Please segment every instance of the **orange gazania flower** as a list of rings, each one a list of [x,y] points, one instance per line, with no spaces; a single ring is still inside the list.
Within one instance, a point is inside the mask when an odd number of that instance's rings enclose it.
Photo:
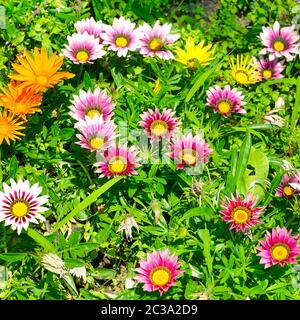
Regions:
[[[68,72],[56,72],[62,65],[64,57],[57,57],[57,53],[54,53],[49,56],[45,48],[41,48],[41,50],[35,48],[33,54],[29,53],[25,50],[25,58],[22,58],[20,55],[16,57],[21,64],[12,64],[13,69],[17,72],[9,76],[12,79],[22,81],[21,87],[31,89],[37,91],[45,92],[47,88],[50,88],[62,80],[71,78],[76,75]]]
[[[38,106],[41,104],[42,98],[42,93],[36,93],[34,90],[21,88],[21,83],[12,81],[7,87],[2,89],[2,94],[0,94],[0,106],[2,106],[8,110],[12,113],[21,117],[26,121],[26,114],[33,114],[36,112],[41,112],[41,110]]]
[[[15,141],[17,139],[22,139],[19,137],[24,135],[25,134],[19,131],[23,130],[25,127],[23,126],[24,122],[19,117],[15,118],[14,119],[14,115],[10,114],[9,113],[8,115],[6,110],[2,111],[2,115],[0,112],[0,143],[1,145],[4,139],[9,145],[11,140]]]

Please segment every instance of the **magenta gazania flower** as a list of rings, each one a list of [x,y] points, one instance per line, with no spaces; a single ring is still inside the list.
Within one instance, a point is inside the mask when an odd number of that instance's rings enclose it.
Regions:
[[[152,57],[156,56],[165,60],[174,59],[174,57],[170,50],[168,50],[168,46],[180,38],[180,34],[170,34],[171,29],[172,25],[167,23],[160,26],[159,21],[156,21],[153,28],[149,24],[145,23],[139,28],[143,34],[142,38],[140,40],[140,52],[143,56],[148,57]]]
[[[110,147],[113,143],[116,137],[115,131],[116,127],[114,123],[110,120],[104,121],[102,116],[95,115],[92,119],[87,116],[86,115],[85,120],[80,119],[75,125],[75,128],[79,130],[81,134],[77,134],[76,136],[79,140],[77,144],[86,149],[88,149],[92,152],[103,151]]]
[[[136,162],[137,153],[134,146],[127,148],[126,144],[121,147],[117,147],[116,145],[112,145],[107,151],[103,152],[100,156],[100,161],[99,161],[93,165],[99,168],[94,172],[100,173],[100,177],[115,177],[120,175],[125,176],[137,175],[138,174],[134,169],[141,166]]]
[[[275,196],[282,197],[290,197],[296,194],[300,193],[300,177],[298,174],[292,175],[290,178],[288,174],[284,174],[284,175],[276,191]]]
[[[244,101],[244,97],[242,93],[236,89],[231,89],[229,85],[226,85],[223,90],[217,85],[214,87],[210,87],[207,91],[207,105],[213,107],[215,113],[219,113],[225,117],[226,117],[232,113],[236,113],[243,114],[247,112],[241,107],[246,104]]]
[[[67,57],[71,60],[76,64],[82,64],[87,63],[92,64],[94,59],[95,60],[102,57],[106,53],[103,49],[103,45],[99,44],[99,39],[94,37],[93,35],[89,35],[86,31],[83,34],[79,33],[75,33],[71,36],[67,37],[68,41],[68,45],[65,45],[65,49],[62,50],[62,54]]]
[[[42,206],[48,201],[48,196],[39,196],[43,189],[36,183],[31,188],[28,180],[23,181],[19,180],[17,183],[14,179],[10,179],[11,186],[9,186],[4,182],[3,185],[4,192],[0,192],[0,221],[5,221],[5,226],[11,225],[12,230],[17,230],[17,233],[20,234],[22,229],[27,230],[30,222],[38,224],[38,220],[45,221],[45,218],[39,213],[48,210],[47,208]]]
[[[181,123],[181,119],[174,117],[175,113],[170,109],[166,109],[165,107],[161,113],[157,107],[155,110],[150,109],[139,116],[144,120],[138,123],[146,129],[148,137],[152,140],[150,141],[159,140],[162,138],[170,139],[173,135],[176,130]]]
[[[104,27],[104,31],[101,35],[104,45],[109,45],[108,49],[117,52],[118,57],[125,57],[129,51],[136,51],[139,47],[139,40],[141,36],[141,32],[139,29],[135,29],[136,24],[131,22],[129,19],[126,19],[123,17],[118,18],[120,19],[114,18],[112,26],[106,25]]]
[[[186,166],[196,166],[197,164],[208,163],[208,157],[212,152],[205,140],[198,135],[194,136],[190,132],[186,136],[180,137],[176,137],[173,141],[171,148],[172,152],[169,156],[174,160],[177,165],[177,169],[182,169]]]
[[[134,270],[139,274],[136,276],[136,280],[142,283],[144,283],[143,287],[144,291],[150,292],[153,291],[159,291],[160,295],[167,291],[170,287],[175,285],[176,279],[185,271],[179,269],[181,265],[178,261],[178,257],[174,255],[170,256],[169,250],[165,249],[164,251],[156,251],[147,254],[147,260],[141,260],[139,268]]]
[[[285,27],[280,29],[280,25],[277,20],[271,28],[263,27],[263,32],[259,36],[262,42],[265,47],[264,49],[260,51],[260,54],[269,54],[269,59],[274,60],[275,58],[284,57],[289,61],[293,60],[294,56],[293,54],[297,55],[299,52],[299,44],[297,43],[299,39],[299,35],[294,31],[295,26]]]
[[[85,120],[85,116],[92,118],[96,115],[101,116],[102,114],[104,122],[108,120],[112,117],[113,113],[113,109],[115,108],[115,103],[112,102],[111,96],[108,96],[105,90],[101,91],[100,88],[97,88],[92,92],[90,88],[88,91],[80,90],[79,95],[74,95],[73,97],[72,106],[71,104],[69,115],[76,120],[79,121],[80,119]]]
[[[259,58],[259,60],[254,57],[253,58],[254,63],[258,68],[260,81],[265,80],[275,79],[284,77],[281,73],[284,69],[285,68],[284,64],[279,61],[277,60],[279,59],[270,60],[266,60],[262,57]]]
[[[257,224],[260,223],[260,217],[261,213],[264,209],[264,207],[255,207],[256,198],[249,192],[244,199],[243,201],[240,196],[237,192],[236,194],[236,199],[232,193],[231,198],[225,197],[226,199],[221,201],[221,208],[220,213],[222,214],[222,218],[226,223],[231,223],[230,230],[234,229],[238,232],[245,232],[246,229],[248,229]]]
[[[276,228],[272,229],[272,233],[266,232],[265,240],[261,240],[259,241],[261,245],[256,248],[259,252],[257,256],[261,257],[260,264],[264,264],[266,268],[270,267],[278,263],[282,268],[288,263],[294,264],[297,263],[296,259],[300,252],[300,246],[298,243],[298,236],[291,236],[291,231],[287,231],[285,227],[281,229],[278,225]]]
[[[101,20],[96,22],[92,16],[91,18],[83,19],[79,21],[77,21],[74,25],[75,28],[78,33],[83,34],[86,32],[90,35],[93,35],[94,37],[99,39],[99,40],[101,44],[102,39],[100,34],[104,32],[104,25]]]

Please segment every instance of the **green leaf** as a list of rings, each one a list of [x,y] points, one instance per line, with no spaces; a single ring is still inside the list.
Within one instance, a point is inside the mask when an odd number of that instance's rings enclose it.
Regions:
[[[80,203],[64,218],[55,225],[53,229],[53,232],[57,231],[71,219],[81,211],[96,201],[99,197],[101,195],[122,179],[121,175],[120,177],[115,178],[110,180],[103,185],[98,189],[93,192]]]
[[[234,177],[234,186],[238,187],[238,191],[241,193],[245,194],[246,189],[245,187],[244,180],[243,178],[245,174],[248,161],[252,144],[252,142],[251,135],[247,129],[246,134],[240,150],[239,157],[237,163],[236,173]]]
[[[34,240],[48,252],[55,252],[56,250],[53,244],[49,241],[41,234],[33,229],[29,228],[28,228],[27,232],[28,236],[29,236]]]
[[[95,269],[93,273],[92,272],[92,276],[102,279],[114,279],[116,274],[116,271],[112,269],[104,268],[100,268],[102,269]]]
[[[211,239],[210,234],[208,229],[202,229],[204,230],[199,230],[199,233],[204,245],[204,248],[203,253],[207,267],[210,276],[214,275],[213,274],[213,267],[211,253],[210,254],[211,246]]]
[[[3,260],[7,262],[14,262],[22,260],[27,254],[25,253],[3,253],[1,254],[0,255],[0,260]]]
[[[292,113],[290,128],[292,130],[294,130],[298,119],[300,114],[300,77],[299,75],[297,79],[296,90],[296,95],[295,104]]]
[[[83,79],[84,87],[87,91],[90,87],[91,89],[92,84],[90,76],[88,72],[86,70],[84,73]]]
[[[216,71],[218,64],[215,63],[212,67],[205,72],[199,74],[198,78],[186,96],[185,101],[185,103],[188,103],[195,94],[196,92],[204,83],[210,76],[212,74]]]
[[[17,172],[18,166],[18,161],[15,155],[13,156],[12,157],[10,161],[9,168],[9,177],[11,178],[15,178],[15,176]]]

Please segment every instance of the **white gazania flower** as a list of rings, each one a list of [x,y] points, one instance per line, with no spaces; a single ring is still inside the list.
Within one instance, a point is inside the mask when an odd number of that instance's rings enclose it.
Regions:
[[[280,111],[282,110],[278,109],[274,109],[264,115],[264,123],[269,124],[271,124],[280,127],[284,127],[285,123],[285,120],[281,117],[275,114]]]
[[[62,276],[66,274],[67,272],[66,266],[65,265],[63,261],[60,257],[53,253],[46,253],[48,254],[44,254],[41,259],[41,263],[44,268],[49,271],[57,274]]]
[[[135,227],[138,232],[139,230],[139,228],[137,223],[133,216],[129,215],[130,216],[127,216],[125,220],[122,221],[120,226],[117,232],[125,231],[125,234],[127,239],[131,239],[132,237],[132,228]]]
[[[83,283],[86,283],[87,275],[86,269],[83,265],[82,267],[77,267],[70,269],[70,274],[74,276],[78,279],[82,279]]]
[[[46,219],[39,213],[48,210],[47,208],[42,206],[48,201],[48,196],[39,196],[43,189],[36,183],[31,188],[28,180],[24,181],[20,180],[17,182],[12,179],[10,181],[11,185],[12,186],[8,186],[5,182],[3,185],[4,192],[0,192],[0,221],[5,221],[5,226],[11,225],[12,229],[17,231],[18,234],[20,234],[22,229],[27,230],[30,222],[38,224],[38,220],[43,221]]]

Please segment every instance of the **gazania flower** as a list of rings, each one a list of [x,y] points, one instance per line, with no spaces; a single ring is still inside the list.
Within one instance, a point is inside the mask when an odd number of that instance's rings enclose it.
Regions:
[[[168,249],[163,250],[165,251],[156,251],[147,254],[147,260],[140,260],[140,266],[135,271],[139,274],[136,276],[136,280],[144,284],[143,287],[144,291],[150,292],[153,291],[159,291],[160,295],[161,295],[165,292],[171,287],[175,285],[176,279],[185,271],[179,269],[181,265],[178,261],[178,257],[174,255],[171,256]]]
[[[231,223],[230,230],[235,229],[238,233],[238,231],[245,232],[246,229],[248,229],[257,224],[260,223],[260,215],[264,208],[265,207],[255,207],[255,199],[251,193],[248,193],[243,201],[240,196],[241,195],[236,194],[236,199],[231,193],[231,198],[226,197],[226,200],[221,201],[221,211],[222,217],[225,222]]]
[[[9,186],[5,183],[3,183],[4,192],[0,192],[0,221],[5,221],[5,226],[11,225],[12,229],[15,230],[17,229],[17,233],[20,234],[22,229],[27,230],[30,222],[38,224],[38,220],[44,221],[46,219],[39,213],[47,210],[47,208],[42,206],[48,201],[48,196],[39,196],[43,189],[36,183],[31,188],[28,180],[24,181],[20,180],[17,182],[12,179],[10,181],[11,186]]]
[[[114,123],[110,120],[104,121],[102,116],[97,115],[92,119],[86,116],[85,120],[80,119],[78,123],[74,126],[82,133],[75,136],[80,140],[76,143],[85,149],[89,149],[92,153],[93,151],[106,150],[112,144],[116,137],[115,131],[116,127]]]
[[[141,36],[141,33],[139,29],[135,29],[136,24],[131,22],[129,19],[126,19],[123,17],[118,18],[120,19],[114,18],[112,26],[106,25],[104,27],[105,32],[100,35],[103,39],[103,45],[109,45],[108,49],[117,52],[117,56],[119,57],[123,56],[124,57],[127,55],[128,51],[136,51],[139,47],[139,40]]]
[[[94,172],[99,173],[101,178],[105,176],[109,177],[122,175],[123,176],[129,176],[138,174],[134,169],[140,166],[136,161],[137,152],[135,152],[135,147],[133,146],[128,149],[126,144],[122,147],[118,147],[115,145],[109,148],[108,150],[103,153],[101,158],[99,162],[95,163],[95,166],[99,168]]]
[[[212,44],[207,44],[209,45],[204,46],[205,42],[203,39],[199,44],[195,45],[194,43],[194,39],[190,38],[188,38],[186,42],[185,49],[177,48],[175,52],[176,52],[177,56],[177,61],[185,65],[189,68],[193,68],[197,67],[197,63],[201,65],[201,66],[205,66],[208,65],[213,58],[212,53],[210,50],[212,46]]]
[[[170,34],[171,29],[172,25],[170,24],[165,24],[161,26],[158,20],[152,28],[149,24],[145,23],[139,28],[143,31],[143,35],[140,41],[140,52],[143,56],[148,57],[152,57],[156,56],[165,60],[174,59],[173,54],[168,50],[168,46],[180,38],[180,34]]]
[[[231,70],[232,75],[236,82],[237,82],[243,85],[247,85],[255,83],[260,80],[259,79],[259,72],[257,68],[257,66],[253,65],[252,64],[250,56],[243,57],[245,56],[242,55],[238,55],[236,59],[231,58],[230,62]]]
[[[174,160],[177,165],[177,169],[182,169],[186,166],[194,166],[200,163],[208,163],[208,157],[212,152],[207,143],[200,136],[196,135],[195,137],[190,133],[183,137],[176,137],[171,146],[172,153],[171,151],[170,157]]]
[[[0,112],[0,146],[2,143],[4,139],[8,145],[9,143],[10,145],[10,140],[14,140],[13,141],[21,139],[20,135],[21,136],[24,136],[24,133],[20,132],[22,130],[26,128],[23,126],[24,122],[18,117],[16,118],[12,115],[7,113],[6,109],[5,111],[2,111],[2,115]]]
[[[282,179],[279,185],[275,194],[275,196],[284,197],[291,197],[296,194],[299,193],[300,193],[300,175],[296,174],[295,174],[290,177],[289,176],[288,174],[285,174]]]
[[[126,239],[132,239],[132,230],[133,226],[139,233],[139,227],[135,219],[132,215],[128,215],[124,220],[122,220],[121,224],[117,231],[117,233],[120,232],[125,231]]]
[[[65,79],[70,79],[76,75],[68,72],[59,72],[57,71],[62,65],[64,57],[57,57],[56,53],[49,55],[48,54],[45,48],[41,48],[40,52],[36,47],[33,54],[29,53],[25,50],[25,58],[20,57],[22,56],[17,56],[18,61],[19,59],[20,64],[12,64],[13,69],[18,73],[13,74],[9,76],[12,79],[22,81],[21,88],[26,88],[38,92],[38,91],[45,92],[47,88],[51,88],[55,85],[61,81]]]
[[[275,58],[284,57],[289,61],[293,60],[293,59],[299,52],[299,44],[297,43],[299,39],[299,35],[294,31],[295,27],[294,25],[289,27],[285,27],[280,29],[280,25],[277,20],[271,28],[263,27],[263,32],[259,36],[265,48],[261,50],[260,54],[269,54],[269,59],[274,60]]]
[[[280,127],[283,127],[285,124],[285,120],[283,118],[276,114],[277,113],[281,111],[280,109],[273,109],[264,115],[264,121],[262,122],[273,125]]]
[[[62,54],[70,59],[73,63],[78,64],[82,64],[87,63],[91,64],[97,59],[102,57],[106,53],[103,49],[103,45],[99,44],[99,39],[94,37],[93,35],[90,35],[86,32],[82,34],[78,33],[75,33],[71,36],[67,37],[68,41],[68,45],[65,45],[65,49],[62,50]]]
[[[101,20],[96,22],[92,16],[91,18],[83,19],[75,23],[74,26],[77,32],[81,34],[88,33],[88,34],[93,36],[101,41],[101,34],[104,30],[104,25]]]
[[[272,230],[271,234],[267,230],[265,240],[261,240],[259,241],[261,245],[256,248],[259,252],[257,256],[261,257],[260,264],[264,264],[266,268],[270,267],[278,263],[282,268],[288,263],[294,264],[297,263],[296,259],[300,252],[300,246],[298,243],[298,236],[291,236],[291,231],[289,231],[285,228],[281,228],[278,226]]]
[[[73,105],[70,107],[70,111],[69,115],[76,120],[79,121],[80,119],[85,120],[85,116],[92,118],[96,115],[102,115],[104,121],[109,120],[113,114],[113,110],[115,105],[112,101],[111,97],[107,95],[106,91],[101,91],[100,88],[97,88],[92,92],[90,88],[87,92],[83,90],[80,90],[79,95],[74,95],[72,100]]]
[[[7,87],[2,89],[2,96],[0,93],[0,106],[4,107],[12,113],[21,117],[26,121],[26,114],[33,114],[37,112],[41,112],[41,109],[38,107],[41,103],[42,99],[42,95],[32,90],[28,90],[20,87],[20,83],[12,81]]]
[[[170,109],[163,109],[162,113],[159,112],[158,107],[154,111],[150,109],[139,116],[144,120],[139,122],[139,124],[144,127],[151,141],[158,140],[162,138],[168,139],[172,137],[174,133],[177,128],[181,123],[180,119],[174,117],[175,113]]]
[[[245,104],[244,97],[242,93],[236,89],[231,89],[229,85],[226,85],[223,90],[217,85],[214,87],[210,87],[207,91],[207,105],[214,108],[214,112],[219,113],[225,117],[232,113],[238,113],[242,114],[247,112],[241,107]]]
[[[284,70],[285,66],[281,62],[276,59],[272,60],[266,60],[262,57],[259,58],[259,60],[254,57],[253,58],[254,64],[257,65],[259,72],[259,77],[261,81],[263,80],[267,80],[279,78],[283,78],[284,76],[280,73]]]

